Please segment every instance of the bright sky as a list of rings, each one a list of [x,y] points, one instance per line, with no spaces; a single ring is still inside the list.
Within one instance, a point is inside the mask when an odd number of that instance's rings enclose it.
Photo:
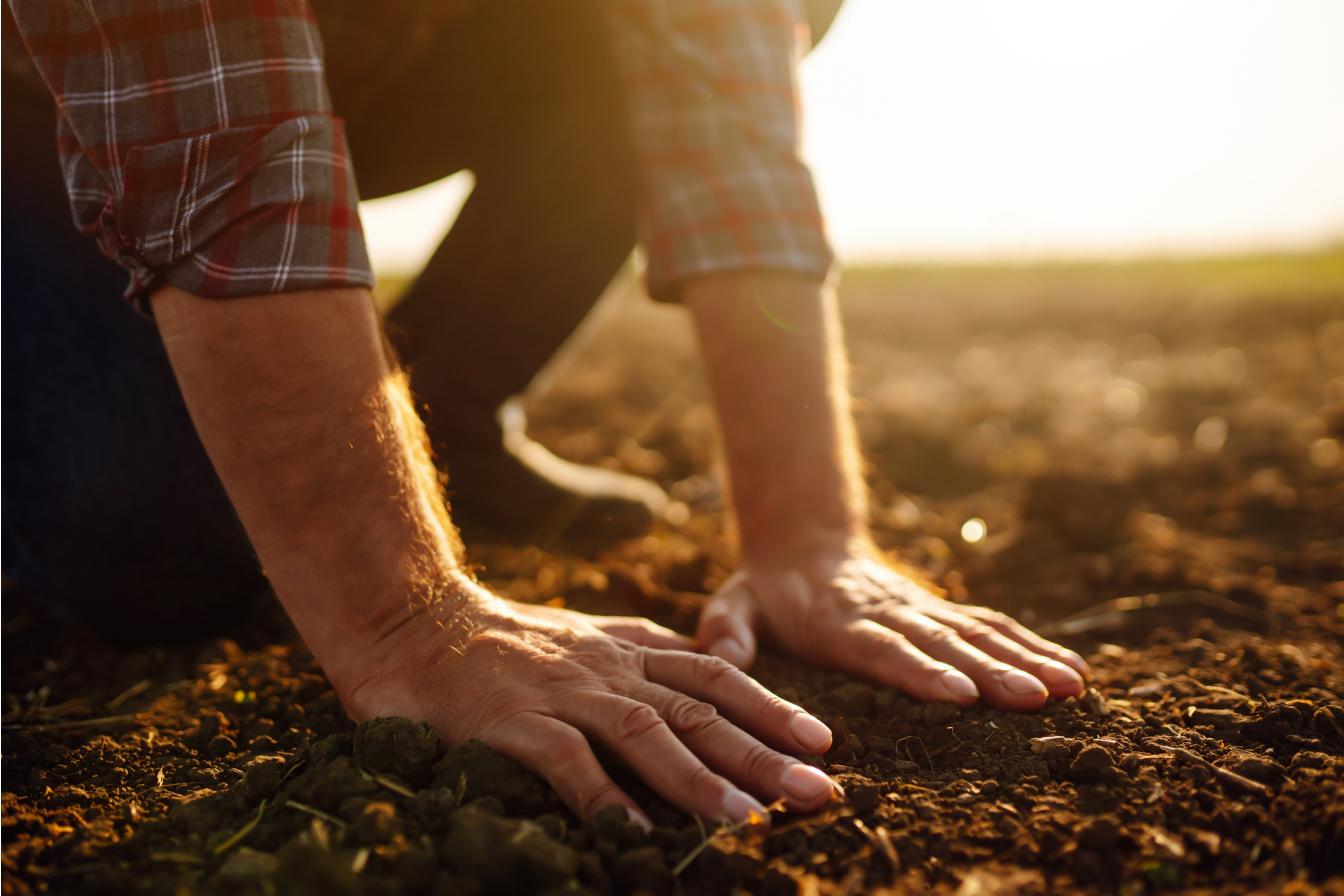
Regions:
[[[848,0],[832,32],[803,66],[807,145],[835,242],[847,259],[1124,254],[1305,246],[1344,236],[1344,3],[1339,0],[929,0]],[[468,174],[404,196],[364,204],[374,262],[383,270],[413,268],[442,236],[471,185]]]

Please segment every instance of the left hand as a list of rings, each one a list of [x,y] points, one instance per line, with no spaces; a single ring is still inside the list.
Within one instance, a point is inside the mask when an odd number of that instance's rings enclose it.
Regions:
[[[1082,695],[1087,665],[1077,653],[1040,637],[1006,615],[987,608],[951,603],[885,563],[874,548],[849,543],[781,558],[746,563],[712,598],[702,614],[697,638],[703,649],[746,669],[756,656],[758,635],[765,635],[786,651],[815,664],[861,675],[925,700],[946,700],[969,706],[980,696],[996,707],[1017,711],[1038,709],[1051,696],[1061,698]]]

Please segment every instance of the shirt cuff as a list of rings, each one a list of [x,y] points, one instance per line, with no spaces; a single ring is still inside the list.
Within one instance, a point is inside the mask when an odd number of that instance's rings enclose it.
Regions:
[[[681,281],[708,274],[766,271],[826,279],[836,259],[827,235],[810,171],[797,156],[767,161],[749,152],[736,159],[715,159],[692,165],[660,166],[653,175],[642,225],[642,239],[648,258],[646,277],[649,294],[658,301],[678,301]]]
[[[132,147],[127,153],[121,203],[109,202],[92,228],[106,251],[132,273],[126,296],[145,311],[149,292],[166,284],[203,297],[222,298],[304,290],[373,286],[373,279],[357,209],[358,193],[350,165],[342,121],[334,116],[317,114],[292,118],[270,125],[222,130],[168,142]]]

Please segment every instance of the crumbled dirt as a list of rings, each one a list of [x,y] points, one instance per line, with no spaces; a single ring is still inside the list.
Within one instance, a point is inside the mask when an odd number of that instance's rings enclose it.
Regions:
[[[616,770],[657,824],[647,837],[616,812],[580,824],[538,777],[476,742],[445,748],[424,725],[389,718],[354,727],[277,610],[208,642],[117,651],[84,632],[57,631],[15,593],[5,597],[4,892],[423,893],[651,892],[792,894],[925,891],[973,894],[1064,892],[1344,892],[1344,343],[1344,288],[1261,294],[1258,286],[1202,288],[1197,270],[1185,280],[1135,280],[1110,270],[949,277],[932,273],[855,275],[844,289],[862,437],[868,451],[878,540],[924,568],[954,597],[998,606],[1083,652],[1096,669],[1088,695],[1026,715],[914,702],[893,691],[768,655],[754,673],[831,724],[837,743],[819,763],[844,784],[849,799],[809,818],[777,814],[769,831],[707,832]],[[472,545],[485,581],[517,599],[562,599],[577,609],[644,613],[687,629],[701,600],[730,570],[712,472],[712,425],[679,311],[627,302],[533,408],[534,432],[566,456],[655,477],[681,502],[670,524],[648,537],[586,558],[543,546]],[[967,542],[962,524],[981,519],[986,537]]]

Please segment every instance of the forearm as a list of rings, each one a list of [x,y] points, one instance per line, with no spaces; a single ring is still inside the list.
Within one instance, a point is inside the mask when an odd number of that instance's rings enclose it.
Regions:
[[[833,292],[822,282],[784,275],[752,273],[707,277],[687,283],[683,298],[693,314],[719,419],[742,549],[746,559],[775,557],[813,544],[862,537],[866,527],[866,501],[851,415],[839,318]]]
[[[330,675],[357,645],[368,644],[412,615],[416,603],[437,600],[456,569],[459,549],[404,381],[387,359],[371,297],[366,290],[334,290],[219,301],[199,298],[167,287],[151,296],[155,316],[193,421],[276,592],[306,642]]]

